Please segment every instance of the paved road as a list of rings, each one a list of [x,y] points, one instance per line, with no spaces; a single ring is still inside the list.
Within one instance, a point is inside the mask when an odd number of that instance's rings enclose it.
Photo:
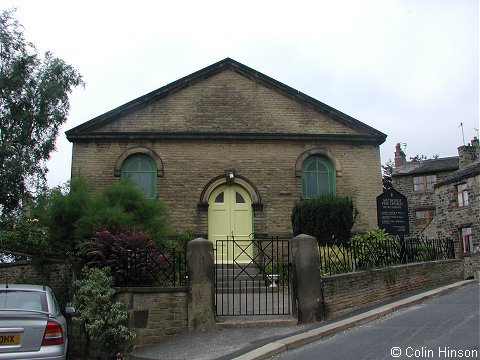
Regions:
[[[480,359],[480,283],[474,283],[443,296],[415,306],[401,310],[372,322],[337,334],[331,337],[276,356],[274,359],[310,359],[346,360],[353,359],[357,360],[392,359],[443,359],[466,358]]]

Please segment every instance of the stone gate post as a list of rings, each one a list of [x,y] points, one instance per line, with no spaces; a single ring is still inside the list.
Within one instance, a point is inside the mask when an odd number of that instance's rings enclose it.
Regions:
[[[205,330],[215,328],[215,308],[214,259],[213,246],[212,242],[202,238],[198,238],[189,242],[187,246],[187,262],[188,284],[188,326],[190,331],[197,330]]]
[[[318,246],[316,239],[310,235],[301,234],[290,240],[290,255],[292,268],[291,269],[292,273],[291,277],[294,307],[296,311],[298,319],[298,323],[308,323],[322,320],[322,312],[323,306],[322,301]]]

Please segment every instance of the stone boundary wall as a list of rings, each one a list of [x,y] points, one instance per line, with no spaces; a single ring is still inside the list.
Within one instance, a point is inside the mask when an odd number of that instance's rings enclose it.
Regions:
[[[324,314],[326,318],[332,318],[366,306],[372,305],[409,292],[462,280],[466,277],[473,277],[473,272],[467,275],[465,270],[464,259],[453,259],[409,264],[380,269],[328,276],[322,278],[322,284],[324,308]]]
[[[480,253],[460,258],[430,262],[414,263],[381,269],[328,276],[321,279],[323,295],[324,315],[327,319],[347,313],[366,306],[373,305],[406,293],[474,277],[480,279]],[[125,302],[129,313],[129,326],[136,334],[135,349],[141,349],[156,344],[164,339],[189,330],[188,321],[188,287],[167,288],[131,287],[129,288],[116,288],[117,298]],[[12,264],[0,264],[0,283],[4,283],[8,274],[9,283],[34,282],[51,286],[55,292],[55,287],[65,287],[66,274],[70,274],[63,263],[45,264],[40,271],[26,262]],[[86,340],[84,335],[76,322],[72,321],[70,331],[70,355],[85,354]]]
[[[0,263],[0,283],[27,283],[40,284],[50,286],[53,290],[57,289],[64,288],[66,283],[70,283],[72,280],[72,274],[66,264],[60,261],[50,261],[47,263],[37,265],[39,266],[34,266],[28,261],[20,261],[15,263]]]
[[[134,331],[136,335],[135,346],[136,350],[144,348],[156,344],[160,341],[182,332],[188,331],[188,304],[187,287],[164,288],[154,287],[131,287],[129,288],[117,288],[117,298],[126,304],[129,314],[129,328]]]
[[[148,287],[132,287],[128,288],[116,288],[117,298],[125,303],[129,312],[129,327],[136,333],[135,348],[141,348],[154,344],[163,339],[188,330],[187,297],[187,287],[164,288]],[[60,303],[66,302],[66,288],[71,285],[73,277],[67,265],[61,262],[53,262],[45,263],[40,267],[33,266],[27,261],[0,264],[0,284],[8,283],[19,283],[44,284],[51,287]],[[69,350],[72,355],[85,355],[86,337],[77,321],[70,321],[70,327],[69,332],[74,336],[70,336]]]
[[[465,279],[470,278],[474,278],[480,281],[480,253],[473,253],[475,254],[463,255],[462,257],[464,260],[464,266],[465,276],[464,274]]]
[[[156,287],[123,287],[116,289],[116,299],[125,303],[129,314],[128,327],[137,335],[134,344],[134,350],[141,350],[177,334],[188,331],[187,296],[187,287],[166,288]],[[93,342],[89,342],[81,324],[74,317],[73,321],[69,321],[69,359],[75,360],[86,359],[104,359],[105,355],[100,346]]]

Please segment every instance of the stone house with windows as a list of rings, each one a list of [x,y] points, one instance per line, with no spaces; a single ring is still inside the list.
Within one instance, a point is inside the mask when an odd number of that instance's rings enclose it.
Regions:
[[[416,237],[421,234],[436,214],[436,196],[434,190],[434,185],[439,181],[441,181],[449,176],[458,169],[458,157],[450,157],[433,159],[418,161],[406,161],[406,155],[402,150],[400,144],[396,144],[394,163],[394,169],[392,173],[392,183],[393,187],[407,198],[408,202],[408,213],[410,229],[410,236]]]
[[[198,235],[213,240],[234,236],[248,239],[254,236],[290,236],[292,232],[290,217],[293,204],[300,199],[330,193],[351,197],[359,211],[355,231],[368,230],[376,226],[376,196],[382,192],[380,156],[379,146],[387,139],[385,134],[315,99],[231,59],[227,58],[120,106],[66,132],[68,140],[73,143],[72,177],[82,175],[98,187],[108,186],[122,178],[129,178],[140,186],[148,197],[159,199],[167,206],[173,229],[177,232],[192,230]]]
[[[392,183],[395,189],[404,194],[409,202],[409,213],[411,236],[417,236],[421,235],[432,238],[447,237],[454,239],[457,254],[480,252],[479,224],[480,220],[480,149],[477,138],[473,138],[471,145],[458,147],[459,157],[454,157],[426,160],[418,162],[405,162],[405,155],[397,144],[395,155],[395,168],[392,175]]]
[[[480,150],[478,140],[474,139],[469,146],[463,146],[459,148],[459,169],[455,172],[435,185],[435,189],[437,205],[437,215],[431,230],[429,232],[435,232],[439,235],[444,234],[454,239],[458,239],[458,246],[456,250],[459,254],[480,253]]]

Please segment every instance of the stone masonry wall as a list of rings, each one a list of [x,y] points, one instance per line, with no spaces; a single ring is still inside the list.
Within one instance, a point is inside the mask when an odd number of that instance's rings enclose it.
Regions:
[[[459,259],[419,263],[398,266],[382,269],[329,276],[322,279],[324,302],[326,317],[330,318],[401,295],[408,292],[426,288],[464,279],[464,259]]]
[[[156,344],[160,341],[177,334],[188,330],[188,318],[187,287],[177,287],[175,288],[117,288],[117,298],[123,301],[126,305],[129,312],[129,328],[134,331],[136,335],[135,346],[136,350]]]
[[[337,275],[322,278],[323,295],[326,317],[330,318],[413,291],[441,285],[460,280],[480,276],[480,254],[472,254],[458,259],[409,264],[382,269]],[[117,298],[125,303],[129,312],[129,327],[134,330],[137,336],[135,344],[136,349],[145,348],[171,336],[188,330],[188,299],[186,286],[175,288],[117,288]],[[5,273],[11,283],[35,282],[44,283],[55,277],[60,278],[59,273],[62,269],[59,263],[45,265],[41,273],[27,263],[18,264],[0,264],[0,283],[5,282]],[[83,359],[87,352],[85,335],[74,320],[70,325],[70,354]]]
[[[117,288],[116,299],[122,301],[126,306],[129,314],[128,327],[135,333],[134,350],[139,350],[159,343],[158,342],[182,332],[188,331],[187,296],[187,287],[167,288],[138,288]],[[98,343],[89,342],[84,329],[80,322],[74,318],[69,323],[69,358],[75,359],[104,359],[106,355]]]
[[[292,233],[290,217],[293,204],[301,198],[301,178],[295,176],[295,164],[299,156],[308,149],[319,147],[327,150],[338,160],[342,167],[341,176],[337,176],[337,194],[352,197],[355,205],[359,210],[355,231],[369,230],[376,226],[376,196],[381,193],[380,163],[376,146],[366,146],[315,142],[277,141],[205,141],[169,140],[144,143],[133,142],[125,143],[89,143],[75,144],[73,154],[73,174],[87,177],[98,189],[119,181],[119,177],[114,177],[114,164],[125,150],[139,146],[145,146],[155,151],[162,159],[165,174],[157,179],[157,196],[167,205],[173,229],[179,232],[190,229],[201,235],[207,235],[207,223],[197,208],[202,191],[211,179],[222,174],[228,169],[234,169],[237,175],[244,176],[256,186],[262,199],[263,210],[260,214],[256,212],[256,217],[265,219],[256,222],[255,233],[268,233],[272,235],[287,236]]]
[[[198,133],[203,132],[216,133],[220,132],[239,133],[281,133],[304,134],[358,134],[359,130],[355,129],[340,121],[333,120],[327,112],[320,112],[310,105],[297,101],[288,95],[259,82],[255,78],[251,79],[232,70],[227,70],[204,79],[198,83],[190,84],[176,92],[171,92],[166,96],[156,100],[133,112],[126,112],[119,118],[95,129],[95,132],[135,132],[142,131],[183,132]]]
[[[319,148],[331,154],[341,169],[337,169],[337,194],[351,197],[359,210],[355,231],[369,230],[376,226],[376,198],[382,191],[379,144],[343,141],[343,135],[361,136],[365,134],[364,130],[353,127],[349,124],[279,91],[232,71],[228,70],[181,89],[131,112],[127,111],[115,119],[92,130],[96,135],[96,140],[82,140],[73,144],[72,176],[83,176],[90,180],[98,190],[119,180],[114,175],[114,165],[124,152],[136,147],[143,147],[154,151],[160,157],[163,164],[163,175],[157,178],[157,197],[165,202],[169,210],[173,231],[193,230],[200,236],[207,236],[207,215],[197,209],[202,191],[214,177],[224,175],[225,171],[234,169],[238,175],[243,176],[257,188],[262,200],[263,210],[255,210],[254,233],[265,233],[285,237],[292,233],[290,218],[292,205],[301,198],[301,179],[295,175],[295,163],[302,153],[315,148]],[[247,137],[243,140],[201,139],[175,139],[176,134],[264,134],[268,140],[254,140]],[[135,139],[129,135],[120,140],[101,138],[103,134],[169,133],[171,138]],[[310,134],[340,137],[338,141],[302,140],[294,138],[299,134]],[[292,136],[291,140],[268,139],[268,134],[288,134]]]
[[[188,331],[187,302],[187,287],[177,287],[175,288],[117,288],[117,298],[126,304],[129,314],[129,326],[136,334],[135,348],[140,348],[151,345],[160,340],[184,331]],[[62,298],[67,287],[71,287],[72,278],[67,266],[59,262],[46,263],[42,268],[32,266],[28,261],[10,264],[0,264],[0,283],[23,283],[47,285],[52,288],[57,298],[61,304],[72,300]],[[76,357],[85,355],[86,338],[80,324],[75,321],[69,321],[70,345],[69,353]]]
[[[471,254],[464,257],[465,278],[474,278],[480,281],[480,253],[474,253],[476,254]]]
[[[438,212],[435,226],[439,235],[446,237],[451,237],[455,242],[455,248],[457,255],[459,252],[459,244],[460,232],[462,227],[471,227],[473,236],[473,245],[474,251],[480,252],[480,226],[479,222],[480,216],[480,177],[479,175],[454,183],[441,186],[436,189],[437,199],[437,206]],[[468,188],[469,206],[458,207],[456,200],[455,186],[466,182]]]
[[[41,265],[32,266],[29,261],[22,261],[15,263],[0,263],[0,283],[13,283],[34,284],[47,285],[53,290],[61,306],[65,306],[69,296],[68,293],[68,288],[73,281],[74,275],[68,266],[64,263],[57,261],[53,261],[47,262]]]

